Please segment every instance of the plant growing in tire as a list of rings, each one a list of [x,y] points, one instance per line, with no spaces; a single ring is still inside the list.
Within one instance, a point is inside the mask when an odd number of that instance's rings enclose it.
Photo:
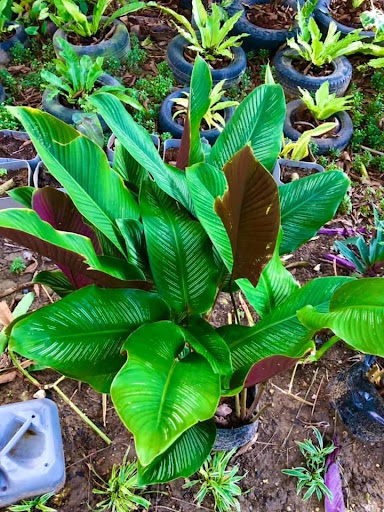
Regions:
[[[136,124],[117,97],[107,93],[94,94],[90,99],[131,157],[142,165],[133,177],[128,159],[124,179],[111,168],[102,149],[70,126],[39,110],[20,107],[10,108],[24,126],[49,170],[69,194],[47,188],[27,191],[22,197],[27,208],[0,212],[0,234],[29,247],[54,260],[61,269],[36,278],[67,295],[59,301],[19,319],[5,331],[9,350],[91,385],[100,392],[110,393],[119,416],[135,438],[140,485],[166,481],[193,474],[208,456],[217,436],[214,418],[221,396],[234,396],[247,387],[266,380],[315,350],[314,334],[327,326],[354,348],[383,355],[384,280],[332,277],[316,279],[300,288],[280,261],[280,254],[291,251],[314,235],[334,214],[350,183],[346,175],[332,170],[278,189],[270,173],[280,148],[285,110],[284,93],[279,85],[260,85],[241,103],[208,155],[204,154],[199,133],[201,119],[208,107],[211,78],[206,62],[197,57],[192,78],[190,116],[176,168],[163,163],[148,133]],[[225,283],[241,285],[262,319],[252,327],[234,323],[216,329],[205,319]],[[137,194],[125,185],[134,182]],[[307,208],[316,201],[317,208]]]
[[[128,90],[115,79],[103,72],[103,58],[99,57],[94,61],[87,55],[83,55],[80,59],[74,52],[71,45],[66,40],[61,40],[60,44],[63,49],[60,53],[61,59],[55,59],[57,75],[47,70],[42,70],[41,77],[48,84],[43,96],[43,109],[67,123],[73,124],[75,116],[84,112],[90,112],[94,109],[89,102],[89,97],[97,91],[106,92],[114,95],[126,104],[138,110],[144,110],[140,103],[130,95]],[[101,124],[105,130],[106,126],[100,117]]]
[[[337,31],[335,23],[330,24],[326,38],[322,41],[322,34],[313,17],[305,21],[300,10],[298,14],[300,33],[297,37],[287,40],[288,47],[277,51],[274,62],[278,81],[289,95],[298,97],[300,87],[314,93],[325,81],[329,81],[330,92],[342,97],[348,87],[352,76],[352,67],[345,55],[356,53],[360,50],[367,49],[364,45],[359,30],[349,34],[341,40],[341,33]]]
[[[160,9],[164,13],[171,15],[176,21],[175,25],[180,35],[172,40],[167,49],[167,61],[178,82],[183,85],[188,85],[191,78],[194,61],[197,55],[203,57],[207,62],[210,68],[214,85],[225,79],[225,87],[229,88],[239,81],[246,68],[247,62],[244,50],[240,47],[243,39],[248,34],[242,34],[234,36],[228,36],[241,15],[240,11],[229,19],[223,8],[216,3],[212,3],[212,13],[207,13],[201,0],[192,0],[192,15],[197,28],[195,29],[187,18],[171,9],[160,5],[155,2],[148,2],[148,6]]]
[[[12,59],[11,49],[17,44],[24,46],[28,45],[29,39],[27,33],[19,23],[11,21],[12,13],[10,0],[0,0],[0,64],[3,65],[8,64]]]
[[[130,40],[127,28],[118,18],[127,14],[141,9],[145,6],[145,2],[133,2],[125,5],[116,11],[109,17],[103,16],[107,8],[113,0],[98,0],[94,4],[93,15],[89,16],[85,15],[73,0],[58,0],[54,2],[56,13],[49,15],[58,28],[53,37],[53,43],[57,56],[61,49],[60,39],[65,39],[71,44],[73,51],[80,56],[87,55],[94,59],[101,56],[105,58],[115,57],[121,60],[125,58],[130,48]]]
[[[321,137],[311,139],[313,143],[317,145],[317,154],[321,155],[326,154],[332,149],[343,150],[348,146],[353,134],[353,125],[352,120],[345,110],[351,109],[352,95],[339,98],[334,94],[329,94],[329,83],[327,80],[316,92],[313,98],[308,90],[299,89],[302,97],[287,104],[287,114],[284,126],[284,135],[293,141],[297,141],[305,131],[315,128],[329,122],[335,123],[335,127],[328,132],[323,133]]]

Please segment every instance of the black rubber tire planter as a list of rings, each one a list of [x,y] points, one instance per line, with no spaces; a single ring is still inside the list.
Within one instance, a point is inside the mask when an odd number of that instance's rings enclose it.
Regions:
[[[270,0],[235,0],[228,9],[229,15],[233,15],[239,11],[244,11],[243,14],[237,23],[236,23],[232,32],[237,35],[239,34],[246,33],[250,35],[245,38],[242,45],[245,50],[250,51],[254,50],[267,49],[271,51],[275,51],[281,46],[286,43],[287,39],[294,37],[298,31],[297,23],[295,22],[294,27],[290,30],[283,29],[279,30],[268,29],[255,25],[248,20],[245,7],[255,4],[265,4],[270,3]],[[297,10],[296,1],[288,0],[287,4],[289,4],[296,12]]]
[[[84,112],[80,109],[72,109],[62,104],[59,100],[59,94],[52,98],[53,99],[48,99],[48,96],[51,90],[46,89],[43,95],[43,110],[49,113],[68,124],[73,124],[73,114],[81,114]],[[119,81],[108,74],[104,74],[100,76],[97,82],[100,86],[105,85],[111,85],[116,86],[121,85]],[[100,115],[98,115],[100,122],[104,131],[109,128]]]
[[[9,63],[12,59],[11,49],[17,44],[20,44],[26,48],[29,44],[29,37],[25,30],[22,26],[17,23],[12,23],[14,25],[16,25],[15,33],[12,37],[5,41],[0,43],[0,65],[4,65]],[[7,25],[12,24],[8,21]]]
[[[277,80],[283,87],[286,93],[294,97],[299,96],[298,86],[311,92],[316,92],[325,81],[329,81],[329,92],[334,93],[338,96],[343,96],[349,85],[352,75],[352,66],[348,59],[344,56],[336,58],[332,63],[334,70],[330,75],[317,77],[305,75],[295,69],[292,63],[292,58],[297,56],[296,52],[288,47],[277,52],[274,61]]]
[[[314,15],[317,23],[323,34],[326,35],[328,31],[329,26],[332,21],[336,24],[337,30],[345,36],[357,29],[347,26],[343,24],[336,21],[332,16],[329,10],[330,0],[319,0]],[[360,35],[365,37],[367,42],[371,42],[374,38],[374,31],[361,31]]]
[[[317,154],[322,155],[327,154],[332,149],[339,150],[341,151],[347,147],[352,137],[353,131],[353,124],[351,119],[347,112],[343,111],[336,114],[335,117],[339,120],[340,127],[336,137],[320,138],[311,138],[312,142],[316,144],[318,148]],[[301,137],[301,132],[294,128],[292,123],[292,119],[297,110],[303,107],[304,103],[299,99],[297,99],[288,103],[286,117],[284,124],[284,135],[293,141],[297,141]]]
[[[74,45],[70,43],[73,50],[77,55],[79,57],[86,55],[90,56],[93,59],[100,57],[107,59],[114,57],[120,60],[125,58],[131,47],[130,42],[130,38],[127,27],[119,20],[115,20],[111,25],[116,27],[114,33],[110,39],[102,41],[94,45]],[[58,29],[54,34],[53,39],[53,44],[57,57],[61,49],[58,39],[61,38],[68,41],[68,33],[62,29]],[[106,17],[102,17],[102,22],[105,22],[109,19]]]
[[[0,103],[2,103],[5,99],[6,97],[4,89],[2,85],[0,83]]]
[[[184,88],[176,91],[166,97],[162,104],[159,115],[159,126],[162,132],[170,132],[174,138],[182,138],[184,127],[175,120],[173,118],[172,109],[174,105],[173,99],[185,97],[184,92],[189,92],[189,88]],[[215,142],[220,133],[219,129],[212,129],[208,130],[200,130],[200,136],[206,138],[211,145]],[[224,117],[226,122],[231,118],[235,110],[232,106],[224,110]],[[227,101],[224,96],[221,101]]]
[[[168,46],[167,53],[167,61],[177,81],[182,85],[189,85],[193,69],[193,65],[186,60],[184,56],[184,50],[190,44],[180,35],[174,38]],[[224,86],[225,90],[238,83],[246,68],[247,62],[245,51],[240,47],[235,47],[230,49],[233,52],[234,58],[228,66],[222,69],[212,69],[211,71],[213,83],[214,85],[224,79],[226,79]]]

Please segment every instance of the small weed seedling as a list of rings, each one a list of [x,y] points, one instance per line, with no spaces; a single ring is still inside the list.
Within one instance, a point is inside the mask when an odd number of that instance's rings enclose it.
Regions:
[[[241,495],[242,491],[236,483],[243,479],[246,475],[241,476],[237,475],[239,468],[237,465],[230,469],[227,469],[229,461],[234,454],[235,450],[228,452],[217,452],[212,456],[211,454],[199,470],[197,479],[186,483],[183,488],[187,489],[198,484],[200,488],[195,498],[200,507],[206,495],[212,495],[215,503],[214,510],[219,512],[240,511],[240,504],[237,497]]]
[[[12,262],[10,266],[10,271],[15,274],[21,274],[26,268],[26,266],[22,258],[20,257],[16,257]]]
[[[37,497],[32,500],[25,501],[23,500],[20,504],[11,506],[8,508],[9,512],[32,512],[36,511],[49,512],[56,512],[56,509],[50,507],[46,505],[49,500],[55,493],[49,493],[41,496]]]
[[[332,442],[328,447],[324,447],[323,439],[318,429],[314,427],[312,427],[318,442],[316,447],[310,439],[305,439],[304,442],[297,442],[301,452],[305,458],[306,466],[282,470],[284,474],[298,478],[297,487],[297,491],[298,495],[302,491],[304,487],[309,487],[302,498],[305,502],[315,493],[320,501],[323,496],[327,496],[331,502],[333,497],[331,492],[325,484],[324,479],[327,456],[335,450],[335,446]]]
[[[101,489],[93,489],[93,493],[105,496],[105,499],[97,504],[96,510],[115,512],[127,512],[137,510],[141,507],[147,510],[150,507],[151,503],[140,495],[136,494],[136,490],[143,489],[138,485],[137,472],[137,462],[127,462],[129,449],[126,453],[120,466],[115,464],[113,466],[110,478],[106,481],[100,477],[92,467],[90,468],[100,481]]]

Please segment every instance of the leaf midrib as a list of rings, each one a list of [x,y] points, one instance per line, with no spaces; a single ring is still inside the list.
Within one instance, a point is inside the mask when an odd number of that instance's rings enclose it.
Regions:
[[[170,384],[175,369],[178,361],[174,359],[167,376],[163,389],[161,396],[159,407],[156,424],[156,427],[159,428],[161,423],[163,412],[164,407],[166,399],[166,395],[170,386]]]

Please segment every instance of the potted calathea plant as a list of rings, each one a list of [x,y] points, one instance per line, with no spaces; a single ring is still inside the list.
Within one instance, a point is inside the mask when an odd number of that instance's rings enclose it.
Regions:
[[[211,75],[205,62],[197,56],[192,77],[188,121],[175,168],[163,163],[148,133],[135,123],[118,98],[107,93],[96,94],[90,99],[128,153],[124,179],[111,168],[102,149],[72,127],[41,111],[22,107],[10,108],[29,134],[47,168],[65,188],[67,195],[51,188],[19,190],[18,197],[28,208],[0,211],[0,234],[56,261],[61,270],[40,275],[37,281],[47,283],[65,297],[14,322],[6,331],[8,350],[53,368],[67,376],[86,382],[102,393],[109,393],[124,424],[133,433],[139,462],[139,479],[142,484],[164,482],[194,473],[208,456],[217,435],[213,418],[222,396],[237,395],[247,385],[263,382],[315,349],[312,339],[316,331],[327,326],[354,348],[383,355],[383,280],[336,277],[318,278],[300,288],[281,264],[279,254],[290,251],[313,236],[321,226],[333,216],[350,183],[342,172],[330,171],[299,180],[278,189],[270,173],[280,149],[285,110],[284,95],[280,85],[263,85],[255,89],[239,106],[208,154],[203,152],[199,131],[201,119],[209,105]],[[262,319],[253,328],[235,324],[214,329],[205,318],[225,282],[231,288],[240,283]],[[140,163],[131,175],[130,160]],[[326,347],[331,346],[337,338],[331,338]],[[134,193],[126,183],[135,185]]]
[[[82,12],[75,0],[56,0],[54,4],[56,11],[49,16],[58,28],[53,37],[53,45],[58,56],[62,48],[60,39],[65,39],[71,44],[74,52],[79,56],[87,55],[94,59],[101,57],[107,58],[114,57],[120,59],[125,58],[130,49],[130,38],[127,28],[118,18],[127,14],[141,9],[145,6],[145,2],[135,2],[127,3],[108,17],[103,15],[113,0],[97,0],[93,6],[93,14],[88,16]]]

